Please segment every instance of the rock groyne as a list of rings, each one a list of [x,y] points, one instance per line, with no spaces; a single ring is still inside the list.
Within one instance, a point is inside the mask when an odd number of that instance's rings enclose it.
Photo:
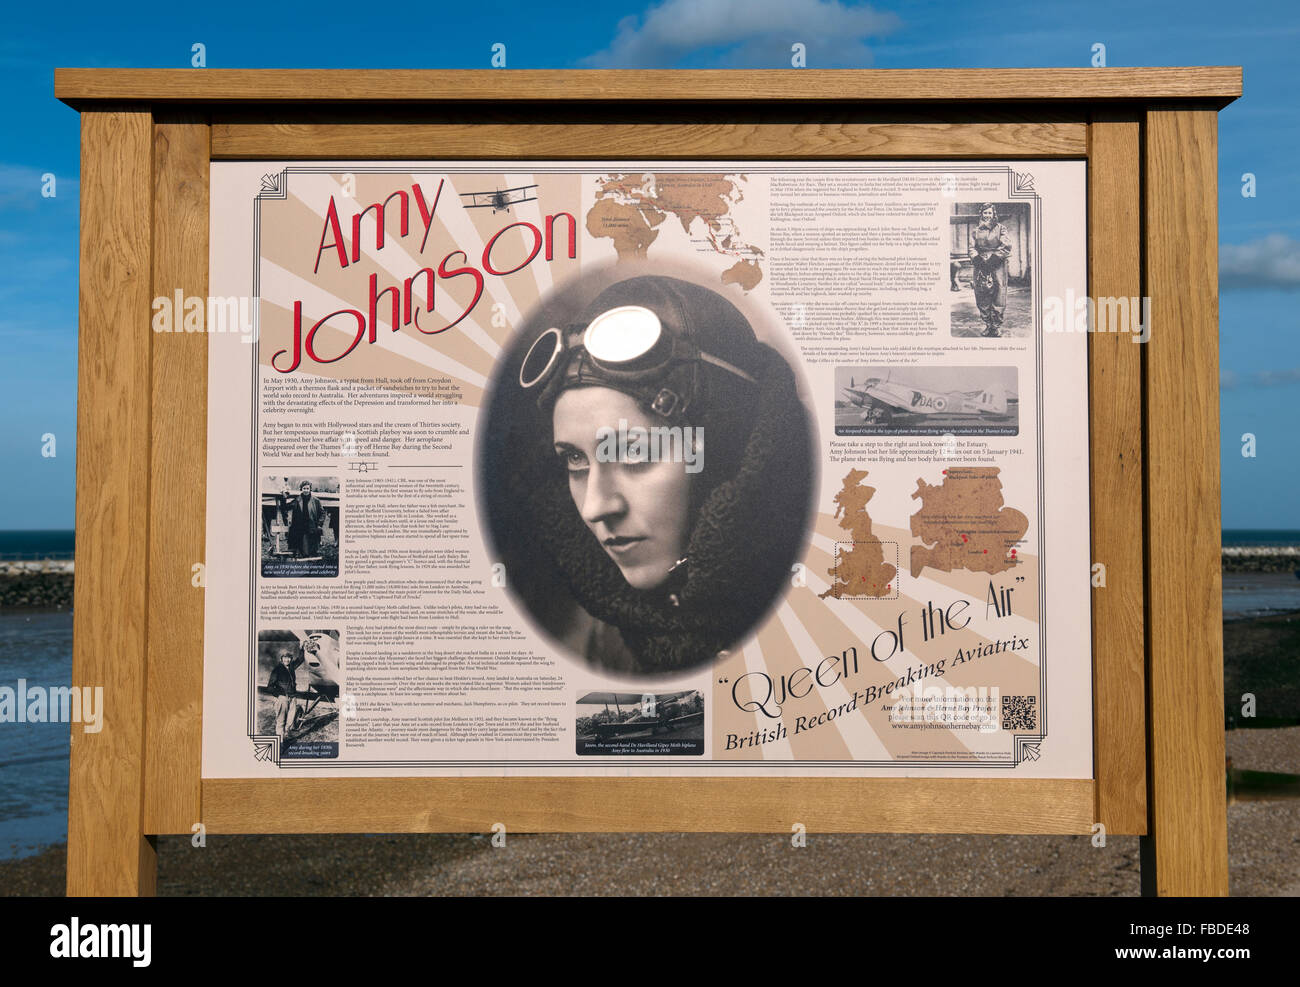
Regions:
[[[69,609],[73,602],[73,575],[74,563],[70,560],[35,560],[31,561],[0,561],[0,608],[19,609]]]

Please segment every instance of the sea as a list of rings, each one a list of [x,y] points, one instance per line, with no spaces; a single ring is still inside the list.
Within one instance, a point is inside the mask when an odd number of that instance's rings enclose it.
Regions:
[[[66,818],[70,727],[65,723],[0,723],[0,848],[0,859],[24,857],[66,839]],[[46,612],[0,610],[0,685],[17,690],[19,679],[25,679],[28,686],[60,687],[71,684],[72,615],[70,610]],[[0,531],[0,562],[73,558],[74,539],[72,529]]]
[[[1223,607],[1225,620],[1238,620],[1282,612],[1300,610],[1300,558],[1295,571],[1263,573],[1223,572]],[[1300,531],[1287,529],[1223,529],[1221,545],[1225,548],[1243,548],[1252,549],[1300,547]]]
[[[69,732],[68,724],[0,723],[0,859],[24,857],[66,839]],[[0,686],[17,687],[17,679],[26,679],[28,685],[57,686],[71,684],[72,612],[0,611]],[[1228,573],[1223,576],[1225,620],[1300,609],[1300,578],[1290,573]],[[0,531],[0,559],[66,557],[72,552],[72,531]],[[1300,546],[1300,530],[1224,530],[1224,546]]]
[[[39,559],[49,558],[58,559],[72,559],[74,544],[74,532],[71,528],[58,530],[0,530],[0,561]]]
[[[70,726],[65,723],[24,723],[0,722],[0,851],[0,859],[26,856],[65,839]],[[0,685],[18,690],[18,679],[25,679],[28,686],[58,687],[71,684],[72,612],[25,612],[0,610]]]

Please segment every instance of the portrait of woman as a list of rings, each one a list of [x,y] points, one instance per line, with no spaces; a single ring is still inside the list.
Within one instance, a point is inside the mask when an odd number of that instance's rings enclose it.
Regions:
[[[483,422],[479,462],[486,522],[512,592],[538,625],[568,653],[606,671],[642,677],[677,674],[712,662],[751,633],[788,586],[805,539],[815,478],[811,424],[789,363],[776,349],[759,341],[747,318],[719,292],[679,278],[649,275],[609,283],[588,301],[561,300],[532,313],[501,365]]]
[[[972,276],[973,288],[979,313],[985,324],[984,336],[1000,337],[1007,301],[1008,270],[1007,261],[1014,249],[1006,227],[998,222],[998,214],[994,203],[986,202],[980,206],[980,221],[972,231],[969,255],[973,265]]]

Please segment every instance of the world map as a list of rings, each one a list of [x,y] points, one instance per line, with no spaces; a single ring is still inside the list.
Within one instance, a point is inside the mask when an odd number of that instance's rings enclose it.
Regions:
[[[702,173],[618,173],[599,177],[595,204],[588,212],[585,223],[590,236],[611,239],[619,261],[646,260],[667,219],[675,218],[689,239],[694,227],[703,231],[702,247],[735,261],[719,276],[723,285],[736,284],[748,293],[764,278],[761,263],[766,254],[743,237],[732,215],[732,208],[745,198],[741,187],[747,176]]]

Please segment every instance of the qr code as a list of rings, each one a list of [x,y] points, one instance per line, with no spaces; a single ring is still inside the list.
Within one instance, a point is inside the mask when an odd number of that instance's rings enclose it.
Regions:
[[[1002,729],[1008,731],[1022,730],[1033,731],[1037,730],[1037,721],[1036,696],[1024,695],[1014,696],[1008,695],[1002,697]]]

